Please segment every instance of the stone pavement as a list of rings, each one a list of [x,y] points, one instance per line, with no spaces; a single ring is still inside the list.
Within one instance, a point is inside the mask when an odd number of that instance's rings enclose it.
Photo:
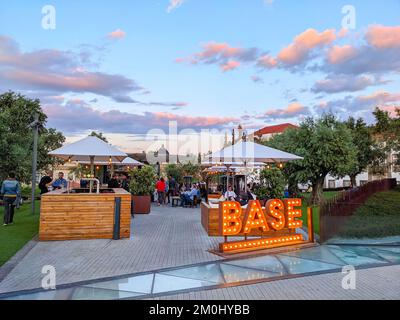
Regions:
[[[358,270],[356,274],[356,290],[344,290],[341,285],[344,275],[341,273],[323,274],[291,279],[267,282],[251,285],[247,285],[228,288],[209,290],[205,290],[167,296],[156,298],[158,300],[259,300],[306,300],[310,299],[321,300],[367,300],[367,299],[380,300],[384,299],[391,300],[396,300],[400,299],[400,265],[395,265],[369,269]]]
[[[177,266],[192,264],[220,259],[219,257],[208,252],[209,248],[216,247],[220,239],[208,237],[201,225],[200,209],[161,207],[153,207],[150,215],[136,215],[132,222],[133,239],[116,241],[106,240],[96,240],[49,242],[35,242],[28,245],[32,247],[0,283],[0,293],[36,288],[40,288],[43,276],[41,272],[43,265],[53,265],[56,269],[56,275],[57,285],[80,281],[127,274]]]

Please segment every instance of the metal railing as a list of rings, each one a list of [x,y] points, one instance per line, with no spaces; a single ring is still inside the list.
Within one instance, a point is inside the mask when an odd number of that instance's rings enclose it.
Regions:
[[[378,192],[390,190],[396,187],[397,183],[396,179],[383,179],[381,180],[373,181],[359,187],[346,191],[340,193],[333,198],[322,203],[319,209],[320,223],[320,242],[324,242],[331,238],[338,233],[349,217],[353,215],[357,208],[364,204],[369,197]]]

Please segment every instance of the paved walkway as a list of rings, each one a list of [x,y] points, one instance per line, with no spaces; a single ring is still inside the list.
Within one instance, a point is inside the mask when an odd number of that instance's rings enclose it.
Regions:
[[[57,276],[57,285],[80,281],[127,274],[183,265],[192,264],[220,259],[219,257],[208,252],[209,248],[216,247],[220,240],[216,238],[210,238],[202,228],[200,220],[200,209],[153,207],[150,215],[137,215],[133,221],[133,239],[117,241],[105,240],[72,241],[50,242],[37,242],[8,275],[0,283],[0,293],[36,288],[40,288],[43,276],[41,270],[44,265],[51,265],[56,268]]]
[[[356,274],[356,290],[344,290],[341,285],[344,274],[338,273],[317,275],[299,278],[262,283],[221,289],[197,291],[181,294],[156,298],[162,300],[166,299],[171,300],[306,300],[310,299],[323,300],[365,300],[369,299],[378,300],[396,300],[400,299],[400,265],[358,270]]]

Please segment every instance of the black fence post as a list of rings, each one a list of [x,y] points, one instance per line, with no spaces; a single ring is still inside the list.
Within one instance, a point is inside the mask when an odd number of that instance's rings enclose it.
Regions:
[[[122,198],[119,197],[115,198],[114,215],[114,223],[113,236],[113,240],[119,240],[120,238],[120,221],[121,203],[121,199]]]

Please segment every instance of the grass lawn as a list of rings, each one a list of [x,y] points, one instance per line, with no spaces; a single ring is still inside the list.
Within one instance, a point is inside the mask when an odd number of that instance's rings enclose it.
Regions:
[[[365,204],[357,209],[355,213],[348,221],[339,234],[340,237],[351,238],[363,238],[365,237],[376,238],[400,235],[400,188],[395,189],[395,190],[378,193],[369,198]]]
[[[309,207],[308,202],[311,196],[311,193],[304,193],[303,196],[302,207],[303,215],[301,219],[303,222],[304,226],[308,226],[307,215],[307,208]],[[314,233],[319,234],[319,207],[317,206],[313,206],[313,215],[314,229]],[[324,192],[322,197],[326,200],[328,200],[332,198],[339,193],[335,191],[330,191],[328,192]]]
[[[24,204],[18,211],[16,208],[14,219],[14,224],[10,226],[2,227],[3,221],[4,207],[0,206],[0,215],[1,219],[0,232],[0,266],[6,262],[30,240],[38,233],[39,219],[39,206],[40,202],[36,200],[36,213],[34,217],[30,211],[31,204]]]

